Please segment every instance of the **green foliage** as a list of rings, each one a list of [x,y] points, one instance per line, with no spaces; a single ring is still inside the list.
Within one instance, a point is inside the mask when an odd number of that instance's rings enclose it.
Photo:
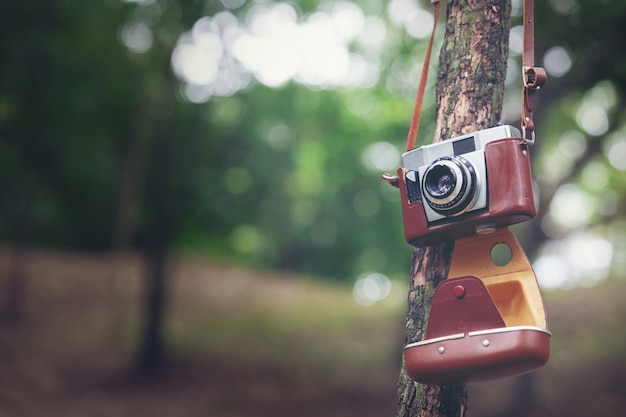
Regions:
[[[53,1],[42,4],[13,0],[0,5],[0,52],[3,62],[0,73],[0,235],[3,242],[29,241],[37,245],[105,249],[115,241],[114,230],[126,227],[127,243],[141,249],[157,243],[181,251],[191,251],[232,258],[261,267],[290,269],[349,282],[369,270],[404,277],[409,266],[410,247],[403,241],[398,192],[379,180],[382,172],[370,163],[367,156],[382,150],[371,146],[384,141],[400,152],[407,130],[425,41],[411,37],[389,18],[388,3],[373,0],[360,5],[365,17],[379,16],[386,28],[384,42],[377,51],[350,43],[350,50],[378,63],[379,81],[366,87],[310,86],[292,81],[271,89],[247,74],[248,87],[201,104],[192,103],[184,92],[188,84],[174,75],[170,59],[178,40],[203,16],[215,16],[227,10],[243,27],[250,19],[249,11],[272,3],[250,1],[230,11],[223,5],[237,2],[121,1],[110,0],[93,4],[75,1]],[[611,241],[615,262],[624,264],[626,245],[605,225],[620,226],[625,209],[623,165],[612,163],[609,150],[620,152],[624,136],[623,116],[625,85],[623,30],[624,4],[616,0],[598,6],[594,0],[537,2],[537,62],[553,45],[565,48],[573,62],[570,71],[560,77],[552,76],[538,103],[538,136],[534,171],[541,186],[546,221],[536,220],[535,230],[559,214],[550,210],[562,184],[575,184],[589,200],[594,212],[577,226],[525,233],[536,245],[590,227]],[[418,144],[430,143],[434,108],[431,76]],[[599,107],[607,119],[607,130],[588,133],[582,120],[588,107]],[[331,10],[336,4],[304,1],[291,4],[301,23],[318,10]],[[148,38],[125,38],[137,24],[144,24],[151,36],[147,48],[139,42]],[[511,82],[507,96],[519,101],[519,82]],[[582,144],[581,153],[566,151]],[[509,123],[517,115],[508,111]]]

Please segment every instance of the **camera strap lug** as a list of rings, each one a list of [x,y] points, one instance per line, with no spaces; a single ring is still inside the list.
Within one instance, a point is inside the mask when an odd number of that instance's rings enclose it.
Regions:
[[[396,176],[386,173],[385,172],[382,176],[382,179],[391,185],[397,188],[399,188],[399,180],[398,176]]]
[[[526,128],[528,127],[523,124],[522,123],[521,130],[523,142],[521,143],[524,145],[530,146],[534,145],[535,139],[535,134],[534,127],[533,125],[533,129],[528,129]]]

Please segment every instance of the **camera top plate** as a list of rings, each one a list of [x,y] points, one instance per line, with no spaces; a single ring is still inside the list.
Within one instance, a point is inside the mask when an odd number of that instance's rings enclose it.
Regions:
[[[431,144],[406,152],[402,156],[402,167],[413,170],[430,163],[437,159],[445,156],[460,155],[479,150],[484,150],[486,144],[496,140],[508,138],[521,138],[521,132],[516,127],[509,125],[500,125],[494,127],[463,135],[436,143]]]

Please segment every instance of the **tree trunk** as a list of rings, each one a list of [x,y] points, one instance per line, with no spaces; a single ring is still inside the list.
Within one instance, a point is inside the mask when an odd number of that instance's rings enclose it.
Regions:
[[[10,249],[10,255],[8,275],[8,280],[6,288],[6,320],[12,324],[16,324],[22,321],[24,308],[26,291],[25,291],[27,275],[27,270],[29,259],[29,248],[24,245],[14,244]]]
[[[508,42],[510,26],[510,0],[449,0],[447,8],[446,32],[441,51],[436,92],[436,124],[434,142],[436,142],[496,125],[501,117],[508,52]],[[435,246],[414,249],[410,276],[407,313],[405,324],[405,344],[424,339],[434,289],[438,283],[447,278],[454,242],[447,242]],[[398,385],[399,401],[398,417],[449,417],[464,416],[467,409],[467,395],[465,386],[448,386],[426,385],[413,382],[406,373],[403,364]]]
[[[13,199],[18,203],[11,208],[12,214],[8,216],[11,224],[13,244],[10,248],[9,261],[9,267],[7,273],[7,281],[5,291],[6,311],[3,312],[6,320],[12,324],[17,324],[21,322],[23,318],[26,295],[26,291],[28,275],[28,266],[30,258],[30,252],[32,241],[32,224],[31,213],[28,207],[27,198],[23,195]]]
[[[162,361],[164,353],[164,344],[162,330],[162,325],[164,317],[164,307],[166,295],[167,253],[165,246],[160,246],[147,250],[145,255],[146,269],[146,282],[145,307],[143,321],[143,333],[139,350],[136,358],[135,369],[139,375],[147,375],[157,370]]]
[[[146,167],[127,167],[128,180],[132,180],[133,184],[126,184],[125,196],[120,196],[118,224],[122,230],[117,236],[119,245],[130,244],[137,222],[134,212],[138,210],[140,193],[145,207],[143,231],[137,240],[142,249],[145,266],[144,316],[142,322],[142,332],[139,348],[135,359],[134,368],[140,376],[149,376],[158,370],[165,358],[165,340],[163,332],[167,304],[168,254],[177,233],[180,219],[177,211],[180,207],[174,196],[175,183],[175,163],[178,156],[175,152],[175,140],[179,133],[176,127],[175,115],[163,119],[161,123],[151,122],[152,126],[145,125],[149,121],[137,120],[134,142],[129,150],[129,164],[137,163]],[[176,83],[173,75],[169,69],[169,59],[160,62],[166,67],[167,81],[163,91],[173,102]],[[147,117],[144,112],[138,117]],[[132,228],[124,232],[124,227]]]

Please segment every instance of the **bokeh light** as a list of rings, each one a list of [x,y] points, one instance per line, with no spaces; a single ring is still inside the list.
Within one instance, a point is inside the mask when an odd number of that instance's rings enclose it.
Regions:
[[[550,215],[546,218],[554,226],[563,231],[573,230],[587,225],[593,213],[594,207],[594,199],[578,186],[570,183],[560,186],[557,190],[550,205]]]
[[[560,46],[556,46],[549,49],[545,54],[543,60],[544,66],[548,74],[555,77],[560,77],[566,75],[570,70],[572,66],[572,59],[566,49]]]
[[[120,38],[123,44],[131,51],[137,53],[145,53],[151,48],[153,41],[153,36],[149,26],[142,22],[133,22],[126,23],[122,28],[120,34]]]
[[[599,235],[585,231],[570,234],[564,239],[549,241],[541,247],[539,257],[533,265],[538,281],[543,288],[550,289],[558,288],[565,289],[570,289],[579,285],[591,287],[597,284],[609,275],[613,258],[613,246],[610,241]]]
[[[257,4],[250,9],[241,23],[228,11],[218,13],[213,17],[206,16],[198,20],[190,31],[181,35],[172,55],[172,66],[177,76],[187,84],[181,93],[187,100],[197,103],[204,102],[215,96],[230,96],[250,85],[250,75],[263,84],[273,88],[281,88],[292,80],[305,85],[323,88],[346,86],[370,88],[378,82],[380,71],[377,54],[381,49],[385,38],[386,28],[384,22],[378,16],[366,16],[360,6],[353,2],[341,1],[332,4],[330,8],[323,3],[318,11],[305,16],[299,16],[299,11],[291,3]],[[360,45],[365,53],[350,50],[353,44]],[[234,8],[237,4],[228,4]]]
[[[371,305],[388,297],[392,288],[391,282],[386,275],[379,273],[371,273],[357,279],[353,287],[353,296],[355,301],[359,304],[365,306]]]
[[[380,141],[382,142],[376,142],[368,146],[364,151],[362,155],[362,160],[364,165],[371,170],[378,172],[391,170],[399,166],[400,160],[400,153],[395,146],[388,142]]]

